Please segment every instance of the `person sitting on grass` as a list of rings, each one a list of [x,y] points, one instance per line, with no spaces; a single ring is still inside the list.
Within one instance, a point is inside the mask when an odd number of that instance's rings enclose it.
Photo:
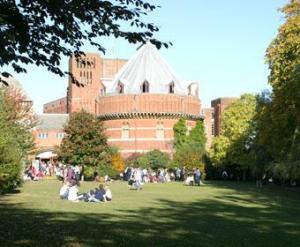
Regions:
[[[105,202],[113,200],[112,199],[112,195],[111,191],[108,186],[105,186],[104,189],[105,190],[105,194],[103,196],[103,201]]]
[[[79,202],[79,200],[83,199],[83,195],[79,195],[78,192],[80,190],[78,190],[76,182],[73,182],[72,186],[69,188],[68,199],[70,201],[75,202]]]
[[[69,185],[68,181],[64,181],[64,182],[60,190],[60,198],[62,199],[66,199],[68,198],[69,190]]]
[[[194,182],[194,178],[193,174],[189,174],[186,179],[185,182],[186,186],[187,185],[193,186],[195,181]]]
[[[99,202],[103,201],[103,197],[105,193],[105,190],[103,184],[101,184],[100,183],[99,188],[96,188],[94,193],[92,194],[91,195],[88,201],[91,202]]]

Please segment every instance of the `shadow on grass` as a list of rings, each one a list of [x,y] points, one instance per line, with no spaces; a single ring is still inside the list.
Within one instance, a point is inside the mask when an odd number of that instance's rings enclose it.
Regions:
[[[275,202],[271,196],[265,193],[257,195],[257,193],[244,198],[242,189],[234,194],[213,197],[212,199],[186,203],[163,199],[153,202],[153,204],[139,210],[120,210],[112,214],[90,214],[36,211],[23,208],[22,204],[7,204],[3,198],[0,202],[0,246],[7,246],[290,246],[299,246],[300,240],[300,202],[296,200],[289,201],[288,197]],[[261,203],[255,204],[257,200]]]

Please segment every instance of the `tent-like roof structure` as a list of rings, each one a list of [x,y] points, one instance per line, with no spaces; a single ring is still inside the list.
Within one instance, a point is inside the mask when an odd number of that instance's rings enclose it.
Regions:
[[[149,84],[149,93],[160,93],[164,94],[169,93],[169,87],[172,82],[174,85],[174,94],[185,94],[185,90],[181,86],[180,81],[169,66],[164,60],[159,53],[157,49],[154,45],[148,42],[140,48],[136,53],[123,67],[116,76],[113,81],[111,89],[107,91],[110,94],[116,94],[118,91],[119,84],[122,83],[124,87],[123,94],[137,94],[141,93],[141,86],[146,80]]]

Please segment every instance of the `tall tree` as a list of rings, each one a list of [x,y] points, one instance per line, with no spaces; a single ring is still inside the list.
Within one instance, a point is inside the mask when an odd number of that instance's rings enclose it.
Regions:
[[[246,171],[250,169],[252,159],[251,158],[251,149],[256,136],[255,133],[254,117],[256,116],[257,103],[255,95],[247,94],[241,96],[238,100],[231,104],[225,111],[222,117],[221,135],[214,140],[211,152],[212,159],[215,164],[219,166],[233,166],[238,171],[243,172],[245,177]]]
[[[111,36],[117,38],[122,38],[131,43],[144,42],[149,39],[159,48],[162,44],[167,47],[168,43],[163,43],[153,38],[153,34],[159,30],[157,26],[152,23],[145,22],[142,17],[155,10],[158,6],[154,5],[142,0],[116,0],[112,1],[88,0],[83,0],[77,1],[71,0],[53,0],[49,1],[39,0],[9,0],[0,2],[0,67],[7,65],[12,66],[16,72],[26,72],[23,64],[33,64],[46,67],[50,71],[61,76],[69,72],[63,72],[59,67],[62,56],[70,56],[74,54],[79,58],[82,53],[81,48],[87,42],[101,51],[105,53],[105,49],[98,38]],[[8,74],[1,70],[3,75],[7,76]]]
[[[268,146],[273,155],[277,159],[285,159],[286,156],[290,151],[297,132],[300,131],[300,46],[300,0],[292,0],[285,6],[281,10],[285,16],[286,21],[280,28],[277,36],[272,42],[267,50],[266,56],[270,71],[269,82],[272,87],[272,101],[266,110],[268,111],[270,121],[265,133],[265,145]]]
[[[103,122],[91,114],[83,111],[71,114],[70,119],[64,130],[66,134],[61,143],[59,151],[59,155],[64,162],[74,165],[83,165],[88,167],[109,166],[111,165],[111,159],[110,150],[107,144],[107,139],[104,132]]]

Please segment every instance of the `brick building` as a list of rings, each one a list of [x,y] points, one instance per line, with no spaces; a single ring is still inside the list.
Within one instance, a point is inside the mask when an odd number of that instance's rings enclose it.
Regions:
[[[84,87],[77,87],[70,79],[66,97],[44,105],[44,113],[71,113],[83,109],[96,115],[104,121],[109,144],[118,147],[120,151],[125,157],[137,152],[143,153],[155,149],[170,153],[173,151],[173,126],[181,116],[187,119],[188,130],[195,125],[196,121],[210,115],[205,110],[201,116],[201,104],[198,94],[198,82],[185,83],[178,79],[170,67],[163,59],[154,45],[147,43],[138,50],[129,60],[113,59],[103,59],[98,54],[88,53],[85,57],[85,62],[81,63],[73,57],[69,59],[69,69],[78,81],[84,84]],[[211,126],[206,126],[207,131],[207,139],[211,142]],[[207,120],[204,125],[210,125],[212,120]]]
[[[48,152],[55,152],[55,146],[59,146],[65,134],[63,130],[64,130],[64,125],[67,123],[69,116],[68,114],[41,114],[37,116],[37,123],[32,132],[35,138],[36,152],[37,155]]]
[[[236,97],[221,97],[223,98],[218,98],[211,101],[211,106],[213,109],[213,127],[214,131],[213,135],[217,137],[220,133],[222,118],[222,114],[223,114],[225,109],[237,99]]]

